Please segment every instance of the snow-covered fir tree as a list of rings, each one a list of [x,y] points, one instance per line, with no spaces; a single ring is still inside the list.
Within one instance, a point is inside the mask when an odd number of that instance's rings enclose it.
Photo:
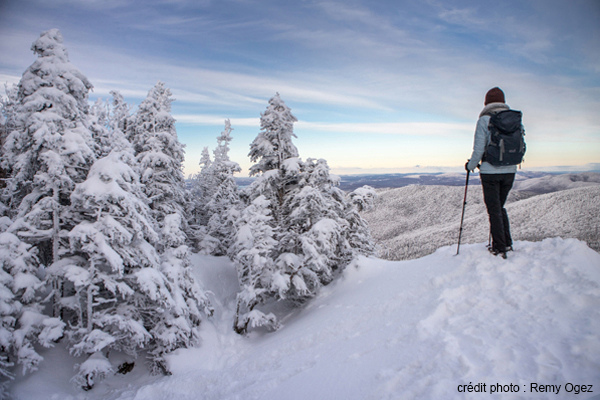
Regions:
[[[211,167],[212,161],[208,147],[204,147],[201,154],[201,158],[199,163],[200,167],[199,173],[194,176],[190,195],[192,200],[190,216],[194,224],[194,228],[198,231],[197,236],[202,237],[208,222],[208,218],[206,212],[206,205],[214,193],[214,189],[215,185]]]
[[[144,186],[144,190],[150,201],[150,206],[157,221],[161,224],[166,216],[173,213],[178,213],[183,216],[187,201],[186,194],[185,179],[182,168],[182,164],[184,160],[184,146],[178,141],[175,125],[175,120],[171,114],[172,93],[162,82],[158,82],[149,92],[147,97],[140,105],[133,122],[129,127],[136,156],[139,164],[141,181]]]
[[[93,86],[82,73],[70,64],[62,36],[58,30],[54,29],[42,33],[31,48],[39,57],[25,72],[18,86],[15,100],[13,126],[6,140],[2,160],[4,165],[10,166],[10,176],[4,197],[11,210],[10,214],[15,220],[8,230],[14,236],[34,245],[37,257],[23,258],[31,277],[30,282],[34,282],[34,273],[41,265],[49,269],[58,264],[69,254],[68,232],[78,223],[77,216],[73,213],[70,196],[76,185],[85,180],[89,169],[95,158],[96,146],[90,130],[88,94]],[[39,361],[32,347],[20,342],[16,331],[23,330],[22,338],[34,335],[46,321],[58,321],[53,326],[53,334],[45,334],[46,339],[56,339],[62,335],[62,322],[55,318],[47,318],[40,313],[39,297],[27,297],[28,302],[25,310],[28,322],[15,331],[15,344],[29,369]],[[57,279],[53,281],[51,296],[46,297],[53,299],[52,310],[54,317],[62,317],[62,304],[68,303],[72,291],[68,281]]]
[[[368,254],[376,253],[376,247],[373,240],[367,223],[358,212],[374,208],[374,202],[377,194],[373,188],[369,186],[364,186],[354,190],[349,194],[350,200],[345,203],[344,211],[345,219],[349,224],[346,233],[350,246],[355,255]]]
[[[207,174],[210,168],[211,168],[212,162],[209,149],[206,145],[203,149],[199,163],[200,167],[200,171],[202,174],[203,170]]]
[[[107,123],[110,132],[112,132],[114,137],[112,138],[113,146],[122,147],[124,142],[130,143],[131,142],[126,135],[133,131],[129,129],[129,125],[133,122],[131,113],[132,107],[126,103],[124,98],[119,91],[114,90],[110,92],[112,99],[109,105],[111,105]],[[114,144],[116,140],[118,143]]]
[[[91,84],[68,60],[62,37],[58,29],[43,32],[32,48],[39,58],[24,74],[18,86],[3,103],[4,127],[7,134],[1,164],[9,169],[10,177],[3,198],[14,221],[2,216],[0,295],[1,301],[0,366],[3,376],[14,360],[30,371],[40,361],[32,343],[49,345],[65,333],[72,354],[89,356],[79,367],[75,380],[87,389],[115,369],[107,357],[109,351],[120,351],[134,355],[143,348],[151,358],[153,370],[167,372],[163,355],[177,348],[195,345],[198,341],[198,329],[203,316],[213,312],[208,299],[191,272],[186,244],[184,208],[185,204],[182,168],[183,146],[178,142],[170,109],[170,92],[159,82],[133,119],[121,95],[114,91],[111,111],[101,101],[89,108],[86,101]],[[41,294],[54,301],[48,311],[54,316],[41,314]],[[136,139],[137,155],[124,135],[125,130]],[[9,359],[8,351],[18,354]]]
[[[4,204],[1,199],[2,199],[2,191],[6,186],[6,179],[8,176],[8,172],[3,168],[1,162],[0,164],[0,216],[4,214],[5,209]],[[7,134],[7,130],[6,126],[4,122],[0,120],[0,151],[3,147]]]
[[[6,180],[8,176],[8,171],[3,167],[0,162],[0,216],[4,214],[6,208],[2,200],[2,192],[6,185]],[[6,125],[0,120],[0,151],[4,144],[7,134],[6,135],[7,130]]]
[[[185,236],[180,229],[181,221],[174,220],[179,214],[169,214],[163,221],[163,232],[157,232],[150,208],[135,169],[136,161],[132,151],[114,149],[108,156],[98,160],[92,167],[86,181],[78,185],[72,196],[73,205],[86,216],[69,234],[73,256],[53,265],[48,272],[50,280],[67,280],[71,283],[74,293],[70,301],[62,303],[64,314],[71,315],[68,334],[71,344],[71,353],[88,355],[88,360],[81,365],[75,380],[86,388],[91,388],[97,380],[112,372],[114,368],[106,357],[109,350],[122,351],[135,357],[142,348],[149,352],[153,371],[168,372],[163,355],[180,347],[187,347],[197,344],[202,313],[211,314],[212,310],[206,296],[195,281],[188,266],[187,247],[183,244]],[[161,255],[155,250],[159,240],[165,240],[162,245],[163,251]]]
[[[34,346],[40,344],[45,347],[51,347],[63,334],[64,323],[58,319],[44,315],[41,303],[42,297],[45,293],[43,282],[38,276],[36,248],[25,243],[12,233],[4,230],[9,223],[2,222],[0,228],[0,376],[7,378],[12,378],[8,368],[13,365],[12,359],[22,366],[22,372],[34,371],[43,357],[39,355]]]
[[[70,210],[70,195],[76,184],[84,180],[95,156],[95,147],[89,127],[88,112],[88,94],[92,86],[86,77],[70,63],[61,33],[56,28],[41,34],[31,48],[39,57],[25,72],[18,86],[16,98],[14,126],[8,136],[3,149],[2,160],[3,165],[10,168],[10,175],[5,192],[5,200],[11,209],[11,214],[16,220],[13,230],[17,235],[38,247],[38,256],[42,264],[48,265],[59,260],[62,252],[68,244],[64,232],[69,230],[74,224]]]
[[[115,148],[122,150],[128,149],[131,145],[125,134],[131,121],[131,106],[126,103],[120,92],[114,90],[109,92],[113,98],[109,101],[104,101],[100,98],[91,106],[89,111],[90,129],[97,146],[96,150],[97,158],[101,158],[106,156]]]
[[[0,149],[2,154],[6,151],[3,149],[10,131],[11,132],[17,128],[17,107],[18,89],[17,85],[13,85],[9,88],[7,84],[5,86],[6,98],[0,98]],[[6,186],[6,179],[9,177],[10,165],[2,162],[2,157],[0,157],[0,215],[3,215],[5,208],[3,203],[5,200],[3,190]]]
[[[138,176],[132,167],[134,159],[133,154],[111,152],[108,156],[100,159],[93,165],[86,181],[78,185],[71,200],[83,216],[83,220],[69,232],[72,255],[53,265],[48,271],[48,281],[68,281],[73,291],[69,301],[60,303],[61,313],[69,322],[68,336],[70,343],[70,351],[75,355],[88,355],[90,361],[82,363],[75,380],[87,389],[91,388],[96,380],[110,372],[113,367],[104,359],[108,350],[113,349],[134,355],[150,341],[151,336],[144,324],[144,314],[147,313],[148,292],[156,299],[160,299],[156,290],[139,271],[153,270],[159,288],[164,288],[166,279],[158,272],[159,258],[152,244],[158,240],[148,206],[145,202]],[[141,285],[149,290],[137,292]]]
[[[289,283],[286,287],[286,298],[301,302],[315,295],[320,286],[331,282],[336,271],[346,266],[352,259],[353,253],[345,233],[348,229],[348,223],[345,219],[345,194],[335,186],[339,183],[329,175],[329,169],[325,160],[308,159],[304,162],[298,161],[298,183],[288,192],[282,207],[284,218],[280,221],[281,231],[279,238],[277,265],[280,272]]]
[[[356,207],[357,211],[368,211],[373,209],[375,200],[377,196],[377,194],[374,188],[370,186],[364,186],[356,189],[349,195],[352,202]]]
[[[3,314],[3,325],[8,330],[7,319],[11,320],[12,340],[9,344],[15,353],[14,359],[23,366],[23,371],[34,370],[41,359],[34,347],[35,342],[48,346],[63,335],[64,322],[43,314],[42,297],[48,295],[46,285],[40,278],[44,266],[57,262],[68,252],[67,233],[76,222],[71,212],[70,195],[76,184],[83,181],[94,158],[95,145],[89,128],[88,107],[88,93],[92,86],[85,76],[70,63],[62,36],[58,30],[52,29],[41,34],[31,48],[38,58],[25,72],[18,85],[7,91],[7,99],[2,103],[7,136],[2,151],[2,165],[10,174],[2,197],[14,222],[2,229],[0,249],[4,288],[2,298],[10,302],[10,318]],[[57,282],[48,298],[54,298],[54,313],[67,290],[61,282]]]
[[[189,267],[189,249],[186,243],[189,230],[187,221],[188,196],[182,169],[184,158],[183,145],[178,141],[174,119],[171,115],[171,92],[162,82],[158,82],[141,104],[134,117],[121,119],[129,124],[128,129],[132,137],[143,189],[148,199],[153,218],[157,223],[159,239],[155,244],[160,258],[160,271],[167,279],[171,295],[177,302],[177,308],[170,307],[163,313],[148,314],[155,319],[150,323],[152,339],[148,347],[153,359],[154,370],[167,370],[162,355],[179,347],[186,347],[197,342],[197,327],[201,321],[201,311],[211,315],[212,310],[205,295],[194,278]]]
[[[90,125],[89,128],[96,144],[96,157],[100,158],[104,157],[110,153],[112,146],[112,142],[108,122],[109,112],[108,103],[99,98],[89,109],[89,121]]]
[[[19,87],[14,84],[10,87],[5,83],[5,89],[6,97],[2,97],[0,101],[0,108],[1,114],[4,118],[1,124],[3,128],[2,134],[0,137],[2,147],[6,141],[8,134],[14,130],[18,129],[18,111],[17,111]]]
[[[236,332],[241,334],[246,332],[250,327],[265,326],[275,329],[279,326],[273,313],[265,314],[254,307],[267,302],[273,297],[273,285],[275,270],[274,261],[272,257],[276,247],[275,232],[273,226],[269,200],[264,196],[258,196],[241,213],[235,224],[236,233],[229,249],[229,256],[236,265],[238,280],[241,290],[237,296],[237,307],[233,327]]]
[[[207,221],[205,230],[202,232],[199,246],[202,252],[218,256],[227,254],[227,250],[231,242],[233,231],[233,224],[238,214],[238,206],[240,202],[237,184],[234,179],[234,173],[242,171],[239,165],[229,159],[229,143],[232,139],[230,135],[233,129],[229,120],[225,120],[225,130],[217,138],[217,146],[214,152],[214,161],[209,163],[210,159],[203,164],[209,166],[202,170],[199,179],[206,178],[206,182],[200,184],[207,191],[200,198],[207,202],[202,204],[204,209],[202,213]]]
[[[126,103],[119,91],[110,91],[113,100],[102,101],[100,98],[90,107],[89,117],[90,123],[90,128],[97,146],[97,158],[105,157],[114,150],[121,151],[132,152],[133,148],[126,136],[127,128],[131,121],[131,106]]]
[[[149,351],[154,360],[155,372],[167,370],[162,355],[182,347],[190,347],[198,344],[199,335],[198,328],[202,319],[202,315],[212,316],[214,310],[205,291],[201,289],[191,269],[189,257],[190,251],[186,244],[187,238],[181,227],[183,226],[180,215],[175,213],[167,216],[164,221],[161,233],[161,240],[163,240],[163,250],[161,254],[161,272],[167,277],[175,304],[164,317],[154,317],[151,333],[154,338],[149,347]]]
[[[252,162],[257,162],[250,169],[250,175],[259,177],[258,183],[254,185],[254,192],[265,193],[269,199],[276,202],[272,206],[275,212],[274,217],[276,224],[281,217],[279,213],[289,187],[294,185],[297,171],[284,164],[299,157],[298,151],[291,138],[296,137],[293,131],[293,124],[298,120],[292,114],[290,110],[277,93],[274,97],[269,100],[269,104],[265,112],[261,114],[261,130],[250,146],[249,156]]]
[[[248,234],[241,234],[240,228],[247,226],[240,222],[236,224],[237,232],[232,255],[237,265],[241,288],[234,328],[239,333],[245,332],[249,327],[264,324],[275,327],[274,315],[264,316],[256,307],[264,303],[276,300],[286,300],[299,305],[316,295],[320,287],[329,283],[359,254],[370,254],[373,249],[366,224],[347,195],[337,187],[339,179],[331,176],[326,161],[311,159],[302,162],[293,141],[293,124],[296,119],[277,93],[270,101],[266,111],[261,116],[261,131],[251,145],[249,156],[256,163],[249,171],[258,178],[250,187],[250,199],[264,199],[268,208],[267,218],[255,219],[255,224],[262,223],[268,225],[275,241],[269,251],[264,253],[264,260],[250,268],[249,262],[236,257],[235,253]],[[242,216],[257,208],[252,202],[242,214]],[[252,228],[256,231],[263,231],[267,228]]]
[[[317,160],[310,158],[303,162],[290,159],[287,166],[295,165],[293,169],[299,171],[297,184],[292,187],[286,196],[282,209],[282,217],[278,238],[278,256],[276,263],[278,270],[290,284],[285,286],[286,293],[284,298],[295,302],[302,303],[316,294],[320,286],[327,284],[358,255],[371,254],[374,249],[366,222],[359,215],[357,206],[346,193],[339,188],[339,178],[331,175],[326,161],[322,159]]]

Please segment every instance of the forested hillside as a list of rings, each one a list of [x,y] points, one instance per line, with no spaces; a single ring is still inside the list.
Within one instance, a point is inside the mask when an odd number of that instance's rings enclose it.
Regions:
[[[399,260],[417,258],[433,252],[440,247],[457,243],[465,187],[435,186],[408,186],[402,188],[381,190],[372,210],[363,213],[364,218],[368,221],[372,235],[378,245],[381,256],[393,260]],[[530,192],[511,191],[506,207],[509,215],[513,240],[538,241],[550,237],[576,238],[586,242],[593,249],[600,252],[600,185],[595,184],[574,189],[564,190],[535,196]],[[469,186],[462,239],[462,243],[488,243],[489,224],[480,186]]]

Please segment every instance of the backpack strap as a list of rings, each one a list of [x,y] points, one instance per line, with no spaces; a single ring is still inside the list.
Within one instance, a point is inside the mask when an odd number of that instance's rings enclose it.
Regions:
[[[510,110],[509,106],[504,103],[491,103],[484,107],[479,116],[479,118],[486,115],[491,116],[501,111]]]

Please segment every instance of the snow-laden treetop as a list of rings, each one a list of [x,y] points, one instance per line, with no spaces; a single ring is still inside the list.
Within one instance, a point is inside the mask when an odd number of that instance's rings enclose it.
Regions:
[[[31,50],[38,55],[38,59],[24,72],[23,77],[19,85],[19,94],[20,100],[37,92],[41,95],[23,102],[29,104],[30,111],[38,111],[43,109],[39,103],[44,103],[49,108],[59,103],[64,106],[63,113],[68,112],[63,116],[75,119],[78,113],[76,107],[81,110],[87,110],[88,93],[93,87],[88,78],[69,62],[67,50],[63,43],[63,37],[58,29],[52,29],[42,33],[38,39],[32,44]],[[70,104],[69,99],[65,98],[60,92],[73,96],[77,101],[77,106]]]
[[[258,163],[250,168],[251,175],[256,175],[274,169],[279,169],[282,165],[284,160],[293,157],[298,157],[298,151],[291,139],[296,136],[293,131],[293,124],[297,121],[296,117],[292,114],[290,108],[283,102],[278,93],[269,100],[269,104],[264,113],[261,113],[261,131],[251,145],[249,156],[252,162]]]
[[[63,43],[64,41],[63,37],[59,30],[55,28],[41,33],[40,37],[32,44],[31,49],[32,51],[41,57],[56,56],[63,62],[68,62],[68,53],[66,48]]]

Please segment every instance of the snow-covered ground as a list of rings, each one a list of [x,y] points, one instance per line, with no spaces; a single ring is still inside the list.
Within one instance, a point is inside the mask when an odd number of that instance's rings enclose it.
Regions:
[[[255,332],[243,338],[231,330],[233,308],[237,287],[235,271],[227,259],[194,255],[195,273],[212,291],[217,314],[202,324],[202,344],[199,348],[179,350],[169,358],[173,376],[151,377],[139,361],[129,374],[112,376],[87,393],[68,384],[74,362],[61,347],[42,352],[46,359],[38,372],[16,381],[10,388],[15,399],[178,399],[245,399],[345,399],[588,399],[600,395],[600,255],[578,240],[557,238],[536,242],[517,242],[507,261],[490,255],[482,243],[461,246],[459,257],[455,247],[445,247],[426,257],[409,261],[388,261],[362,258],[356,267],[349,267],[341,278],[327,287],[306,307],[283,318],[283,328],[273,333]],[[531,393],[533,385],[560,385],[559,394]],[[490,396],[492,385],[513,385],[519,392]],[[485,384],[486,393],[460,393],[460,385]],[[583,385],[591,385],[592,393],[574,393]]]

